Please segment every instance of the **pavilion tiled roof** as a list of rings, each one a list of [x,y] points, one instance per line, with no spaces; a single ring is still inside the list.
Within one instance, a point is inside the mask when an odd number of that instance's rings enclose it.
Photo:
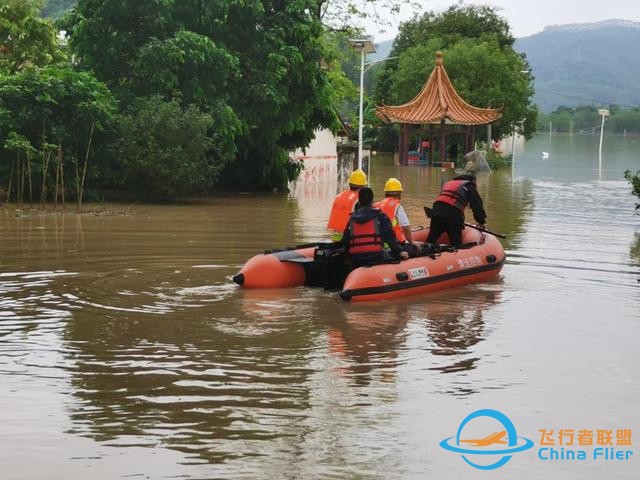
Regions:
[[[376,115],[385,122],[392,123],[415,124],[430,124],[439,123],[443,118],[451,123],[466,125],[477,125],[488,124],[502,117],[502,108],[496,109],[475,107],[465,102],[456,91],[449,78],[443,65],[442,52],[436,52],[436,65],[423,88],[414,99],[407,103],[397,106],[376,106]]]

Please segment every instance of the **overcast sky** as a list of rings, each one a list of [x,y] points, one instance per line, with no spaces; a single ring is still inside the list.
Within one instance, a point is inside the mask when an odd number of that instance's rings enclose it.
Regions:
[[[611,19],[619,19],[636,21],[640,22],[640,0],[467,0],[464,4],[483,5],[488,5],[501,8],[499,13],[509,21],[514,37],[522,37],[529,36],[542,31],[545,26],[551,25],[577,23],[588,23]],[[367,33],[374,36],[374,41],[380,41],[392,38],[397,34],[397,28],[400,22],[411,18],[411,13],[409,9],[405,9],[398,15],[390,18],[393,24],[391,27],[382,27],[372,24],[366,25]],[[459,2],[454,1],[432,0],[420,0],[419,3],[423,5],[423,11],[433,10],[440,11]],[[381,28],[387,31],[380,32]]]

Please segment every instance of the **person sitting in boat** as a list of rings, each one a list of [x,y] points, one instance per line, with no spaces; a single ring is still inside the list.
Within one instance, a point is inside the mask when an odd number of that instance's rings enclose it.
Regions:
[[[350,174],[349,179],[349,189],[338,194],[334,200],[328,222],[327,229],[333,231],[332,238],[333,241],[340,241],[344,230],[349,220],[350,215],[356,210],[356,205],[358,201],[358,191],[367,185],[367,177],[363,170],[357,169]]]
[[[426,240],[427,243],[435,243],[444,231],[448,234],[451,245],[460,245],[462,241],[462,230],[464,226],[464,208],[469,205],[477,223],[482,227],[486,222],[486,215],[481,197],[477,191],[475,169],[466,167],[464,173],[443,185],[440,193],[433,205],[429,234]]]
[[[403,189],[400,181],[396,178],[391,177],[387,180],[384,186],[384,190],[385,198],[375,203],[374,207],[379,209],[387,215],[391,221],[395,236],[400,244],[402,249],[407,252],[411,256],[417,256],[418,252],[417,246],[413,242],[410,223],[406,213],[401,203],[401,197]]]
[[[372,207],[373,199],[373,190],[368,187],[362,187],[359,191],[358,199],[360,207],[356,212],[352,214],[343,233],[342,243],[353,267],[368,266],[382,263],[386,260],[384,246],[385,242],[394,254],[404,260],[409,258],[408,252],[403,251],[395,236],[390,219],[380,209]]]

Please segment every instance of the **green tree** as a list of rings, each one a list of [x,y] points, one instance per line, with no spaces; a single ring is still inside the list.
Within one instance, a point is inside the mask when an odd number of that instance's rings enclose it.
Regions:
[[[96,145],[95,136],[110,129],[116,109],[116,102],[106,86],[98,81],[90,73],[73,71],[70,67],[49,66],[42,68],[31,67],[12,75],[0,75],[0,144],[7,144],[8,135],[12,132],[37,151],[40,164],[36,171],[40,174],[41,200],[44,204],[52,190],[47,187],[51,174],[55,177],[55,201],[59,193],[63,195],[69,185],[76,185],[76,196],[81,200],[87,174],[89,157],[93,155],[92,145]],[[57,151],[54,172],[50,172],[52,145]]]
[[[515,40],[511,34],[509,25],[504,18],[500,17],[492,7],[486,6],[461,5],[450,6],[445,12],[426,11],[421,17],[402,24],[393,45],[390,56],[399,56],[407,49],[428,43],[436,38],[441,49],[448,48],[464,38],[468,38],[480,40],[493,40],[497,42],[501,49],[511,49]],[[391,84],[393,80],[395,71],[398,67],[398,61],[393,59],[384,63],[384,72],[380,76],[381,80],[376,85],[375,97],[377,102],[390,104],[391,98]]]
[[[633,195],[634,195],[640,199],[640,171],[637,171],[636,174],[632,174],[632,172],[627,169],[624,173],[624,178],[631,184],[632,190]],[[636,214],[640,214],[640,203],[636,203],[635,210]]]
[[[482,107],[503,108],[503,117],[493,124],[493,134],[497,137],[508,135],[515,129],[529,138],[535,131],[535,120],[537,111],[531,102],[533,88],[527,76],[521,73],[525,65],[520,55],[510,49],[504,49],[493,39],[479,41],[475,39],[464,38],[443,49],[445,67],[454,86],[462,97],[470,104]],[[391,101],[395,104],[405,103],[414,97],[425,82],[432,69],[436,51],[444,47],[445,42],[438,38],[433,38],[426,43],[406,50],[400,56],[391,86]],[[533,118],[534,124],[524,122],[529,117]]]
[[[529,73],[529,66],[524,56],[513,50],[514,40],[507,22],[497,14],[494,8],[487,6],[467,6],[462,4],[453,6],[441,13],[427,12],[420,18],[402,24],[390,55],[399,57],[387,61],[376,85],[375,100],[377,104],[397,104],[406,102],[415,96],[426,81],[432,69],[436,50],[443,50],[445,67],[456,89],[467,102],[480,107],[503,108],[503,118],[492,124],[493,137],[502,137],[516,131],[528,138],[535,132],[538,110],[532,102],[533,90],[533,78]],[[382,139],[390,127],[386,126],[379,131]],[[395,147],[395,142],[382,147]]]
[[[289,169],[287,152],[309,144],[316,128],[336,125],[332,94],[326,73],[322,69],[323,27],[315,12],[316,0],[298,0],[291,2],[264,0],[205,2],[198,0],[80,0],[75,10],[64,21],[75,57],[83,68],[92,69],[100,79],[106,82],[121,100],[128,102],[132,91],[163,95],[165,99],[180,98],[184,106],[192,101],[205,111],[228,108],[240,121],[235,137],[236,161],[228,163],[224,179],[245,188],[285,188],[295,170]],[[229,127],[237,124],[229,114]]]
[[[64,60],[64,54],[56,36],[56,31],[51,21],[39,18],[39,13],[42,6],[42,0],[0,0],[0,70],[11,74],[19,71],[30,65],[43,66]]]
[[[170,200],[180,196],[208,193],[222,167],[226,155],[213,155],[215,144],[212,134],[213,120],[210,114],[200,111],[194,104],[184,109],[176,100],[166,101],[157,95],[146,99],[139,99],[129,113],[121,116],[119,120],[119,139],[116,144],[117,162],[116,167],[122,187],[130,191],[135,191],[148,198],[156,200]]]

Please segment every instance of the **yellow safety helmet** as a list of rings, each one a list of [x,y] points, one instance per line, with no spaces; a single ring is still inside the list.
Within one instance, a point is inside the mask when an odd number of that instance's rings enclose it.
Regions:
[[[384,186],[384,191],[385,193],[390,192],[402,192],[403,190],[401,182],[396,178],[391,177],[387,180]]]
[[[349,178],[348,183],[355,186],[367,186],[367,178],[365,172],[361,169],[357,169],[350,174]]]

